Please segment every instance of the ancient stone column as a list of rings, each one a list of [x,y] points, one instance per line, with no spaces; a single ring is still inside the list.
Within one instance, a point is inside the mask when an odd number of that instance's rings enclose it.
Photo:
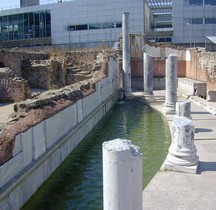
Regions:
[[[153,60],[152,56],[147,53],[145,53],[143,54],[144,70],[144,94],[147,95],[152,95],[153,93]]]
[[[131,72],[130,49],[130,41],[129,24],[129,12],[124,12],[122,15],[122,30],[123,48],[122,53],[123,53],[122,57],[123,61],[124,82],[124,89],[126,98],[129,97],[129,99],[132,95],[131,82]]]
[[[133,145],[130,140],[117,139],[103,143],[103,186],[104,210],[141,210],[142,208],[142,155],[138,147]]]
[[[186,117],[190,119],[191,119],[191,102],[187,100],[186,100],[182,102],[177,102],[176,105],[176,115],[179,116]]]
[[[175,114],[176,103],[177,99],[177,55],[173,54],[170,54],[166,60],[166,98],[164,106],[163,111],[165,114]]]
[[[194,124],[191,120],[185,117],[176,116],[174,119],[172,126],[172,142],[166,159],[164,165],[164,170],[178,171],[179,172],[192,173],[196,174],[197,170],[199,159],[195,152],[197,152],[196,147],[194,143],[194,130],[195,132]]]

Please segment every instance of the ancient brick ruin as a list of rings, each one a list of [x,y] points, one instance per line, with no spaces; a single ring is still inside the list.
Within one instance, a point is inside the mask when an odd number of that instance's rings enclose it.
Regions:
[[[55,53],[49,52],[46,53],[42,52],[27,52],[16,49],[14,50],[2,50],[0,53],[0,101],[19,101],[34,97],[31,94],[31,88],[38,88],[44,91],[47,90],[59,89],[59,88],[92,78],[97,72],[100,68],[106,56],[106,53],[102,53],[102,51],[80,51]]]
[[[1,102],[8,101],[21,101],[31,97],[31,90],[29,85],[27,81],[24,79],[20,77],[16,77],[11,69],[3,67],[4,68],[0,68],[0,100]]]

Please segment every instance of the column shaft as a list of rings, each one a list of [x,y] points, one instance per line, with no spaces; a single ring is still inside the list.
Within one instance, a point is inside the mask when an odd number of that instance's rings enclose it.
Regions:
[[[148,55],[150,54],[145,53],[143,54],[144,70],[144,94],[148,94],[149,95],[153,94],[153,60],[152,56]]]
[[[129,24],[129,12],[124,12],[122,15],[122,29],[123,47],[123,64],[124,80],[124,84],[125,94],[130,94],[132,93],[131,84],[131,72],[130,49],[130,41]]]

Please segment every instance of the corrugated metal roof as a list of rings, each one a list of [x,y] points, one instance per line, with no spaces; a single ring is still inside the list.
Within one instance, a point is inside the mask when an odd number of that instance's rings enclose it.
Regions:
[[[213,43],[216,44],[216,36],[207,36],[206,38]]]

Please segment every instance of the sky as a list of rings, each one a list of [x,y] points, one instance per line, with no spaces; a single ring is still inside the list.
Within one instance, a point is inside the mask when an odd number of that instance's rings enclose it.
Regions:
[[[20,5],[20,0],[0,0],[0,8],[12,7],[17,6],[19,7]]]
[[[6,9],[6,8],[10,9],[11,8],[15,8],[20,7],[20,0],[0,0],[0,11],[2,7],[3,8]],[[57,0],[40,0],[41,3],[48,2],[46,3],[51,2],[49,3],[57,2]]]

